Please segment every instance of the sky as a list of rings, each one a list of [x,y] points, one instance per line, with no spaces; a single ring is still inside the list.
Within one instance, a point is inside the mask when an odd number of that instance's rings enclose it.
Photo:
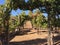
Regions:
[[[15,15],[14,16],[22,13],[23,10],[17,9],[18,10],[13,10],[11,11],[11,15]],[[5,2],[5,0],[0,0],[0,5],[4,4]],[[27,9],[25,12],[27,16],[29,11]],[[47,17],[47,13],[43,13],[44,16]],[[28,0],[25,0],[26,3]],[[34,9],[33,12],[35,11]]]
[[[0,0],[0,5],[4,4],[6,2],[4,0]]]

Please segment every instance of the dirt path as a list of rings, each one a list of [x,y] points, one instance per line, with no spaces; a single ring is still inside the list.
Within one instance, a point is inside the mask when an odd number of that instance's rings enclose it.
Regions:
[[[47,33],[43,33],[37,34],[37,31],[34,31],[30,32],[28,34],[24,35],[18,35],[13,38],[10,42],[18,42],[30,40],[39,39],[47,39],[48,35]],[[54,36],[57,36],[59,34],[54,34]]]
[[[29,33],[24,35],[19,35],[15,36],[11,41],[10,39],[11,44],[9,45],[41,45],[41,42],[43,45],[43,43],[48,41],[46,40],[48,36],[48,33],[46,32],[41,32],[38,34],[37,35],[37,30],[31,30],[31,32],[27,32]],[[28,25],[26,22],[25,28],[32,28],[30,22],[28,22]],[[55,33],[54,36],[55,36],[59,35]],[[30,25],[29,26],[29,24],[30,24]]]

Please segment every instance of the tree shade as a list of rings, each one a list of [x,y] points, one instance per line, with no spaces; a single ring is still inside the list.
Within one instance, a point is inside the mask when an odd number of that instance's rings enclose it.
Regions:
[[[38,8],[42,6],[41,2],[42,4],[42,2],[38,0],[33,0],[35,1],[31,0],[27,1],[29,2],[25,2],[25,0],[12,0],[11,5],[13,6],[11,7],[15,9],[19,8],[25,10],[32,10],[36,8]]]
[[[49,10],[47,11],[51,11],[52,8],[55,12],[60,13],[59,9],[60,11],[60,2],[59,4],[60,0],[28,0],[26,3],[25,0],[11,0],[11,7],[16,10],[18,8],[20,8],[22,10],[31,10],[41,7],[41,8],[44,7],[47,9]],[[47,10],[43,9],[41,10],[45,10],[45,11]]]

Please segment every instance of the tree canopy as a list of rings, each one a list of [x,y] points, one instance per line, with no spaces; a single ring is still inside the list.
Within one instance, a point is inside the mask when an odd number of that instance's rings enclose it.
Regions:
[[[26,3],[25,0],[5,0],[5,4],[4,5],[0,5],[1,6],[0,9],[1,9],[0,14],[1,16],[4,15],[3,21],[4,21],[3,24],[4,24],[5,32],[6,33],[6,45],[9,45],[7,44],[10,41],[8,40],[8,33],[9,31],[8,30],[9,30],[9,19],[10,19],[10,13],[12,9],[17,10],[18,8],[22,10],[31,10],[32,11],[33,9],[39,8],[42,12],[45,12],[48,13],[48,24],[50,29],[53,24],[55,26],[55,22],[54,21],[56,21],[56,14],[59,17],[59,14],[60,14],[60,0],[28,0]],[[40,17],[37,19],[39,21],[40,20]],[[25,16],[22,14],[22,16]],[[60,20],[59,18],[57,19]],[[3,11],[2,11],[3,8]],[[44,7],[42,8],[42,7]],[[43,8],[44,8],[44,9]],[[23,18],[23,17],[22,17]],[[39,22],[38,23],[39,23]],[[49,31],[50,32],[50,31]],[[50,33],[49,33],[50,34]]]
[[[49,11],[54,10],[54,12],[56,12],[60,13],[59,8],[60,10],[60,2],[59,4],[60,0],[28,0],[28,2],[25,2],[25,0],[11,0],[11,7],[14,9],[21,8],[19,9],[27,10],[31,10],[41,7],[39,8],[44,7],[49,10]],[[45,11],[46,11],[46,10],[45,9]]]

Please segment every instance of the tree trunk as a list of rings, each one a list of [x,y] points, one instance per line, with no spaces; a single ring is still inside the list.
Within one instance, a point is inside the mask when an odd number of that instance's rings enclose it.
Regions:
[[[5,12],[4,18],[3,22],[4,20],[4,27],[5,35],[4,33],[5,36],[4,45],[9,45],[9,25],[10,13],[9,15],[10,12],[8,7]]]
[[[51,22],[51,17],[52,16],[48,15],[48,30],[49,28],[48,33],[48,38],[47,42],[48,40],[48,45],[53,45],[53,39],[51,38],[53,38],[52,34],[52,30],[51,25],[52,27]]]
[[[53,39],[52,33],[49,29],[48,34],[48,45],[53,45],[53,40],[52,37]]]
[[[4,26],[5,30],[5,38],[4,45],[9,45],[9,20],[5,20],[4,24],[5,22]]]

